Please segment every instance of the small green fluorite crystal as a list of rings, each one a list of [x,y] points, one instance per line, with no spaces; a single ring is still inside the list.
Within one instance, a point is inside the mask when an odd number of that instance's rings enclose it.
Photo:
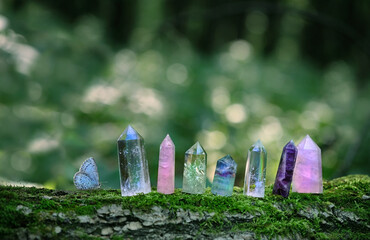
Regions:
[[[187,193],[194,194],[202,194],[205,192],[206,184],[206,173],[207,159],[207,155],[201,145],[197,142],[189,149],[185,153],[184,171],[183,178],[183,189],[182,191]]]
[[[237,166],[237,165],[233,159],[230,155],[227,155],[217,161],[211,192],[216,195],[227,196],[231,196],[232,194],[234,185]]]

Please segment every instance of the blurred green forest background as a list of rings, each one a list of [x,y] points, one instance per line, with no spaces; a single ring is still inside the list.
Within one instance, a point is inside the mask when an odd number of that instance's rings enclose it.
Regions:
[[[91,0],[68,1],[54,0],[2,0],[0,5],[0,175],[3,181],[21,181],[37,183],[50,188],[73,189],[72,177],[84,159],[91,156],[96,159],[103,188],[119,188],[116,140],[129,123],[145,138],[152,185],[156,186],[159,145],[168,132],[176,145],[176,186],[181,188],[184,152],[199,140],[208,154],[208,175],[211,183],[217,159],[229,153],[238,163],[236,186],[242,186],[248,148],[259,138],[268,151],[267,182],[273,183],[283,146],[292,138],[297,144],[306,134],[310,135],[322,149],[324,179],[354,173],[369,174],[370,136],[370,28],[370,1],[335,0],[233,1],[186,1],[164,0],[115,1]]]

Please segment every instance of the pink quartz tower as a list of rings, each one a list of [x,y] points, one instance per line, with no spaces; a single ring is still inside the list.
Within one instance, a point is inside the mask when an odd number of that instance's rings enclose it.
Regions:
[[[160,146],[159,160],[158,173],[157,192],[159,192],[165,194],[170,194],[174,193],[175,175],[175,146],[172,140],[168,134],[167,135],[162,142]]]
[[[292,187],[292,192],[305,193],[314,193],[318,194],[323,192],[322,170],[322,166],[321,151],[315,142],[311,139],[309,135],[306,135],[301,142],[297,145],[298,153],[296,163],[293,176]]]

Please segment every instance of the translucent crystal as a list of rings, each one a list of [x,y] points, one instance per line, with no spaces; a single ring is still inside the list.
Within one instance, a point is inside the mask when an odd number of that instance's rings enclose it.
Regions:
[[[295,169],[294,171],[292,185],[292,191],[300,193],[323,193],[322,168],[321,150],[308,134],[297,146],[298,152]]]
[[[267,154],[265,149],[260,140],[259,140],[248,150],[248,156],[246,165],[244,185],[244,194],[250,196],[264,198],[265,186],[266,168]]]
[[[183,178],[183,192],[194,194],[201,194],[205,192],[206,184],[206,175],[207,155],[201,145],[197,142],[189,149],[185,153],[184,171]]]
[[[175,146],[172,140],[168,134],[167,135],[162,142],[160,146],[158,174],[157,191],[161,193],[167,194],[171,194],[174,192],[175,178]]]
[[[147,193],[151,192],[151,188],[148,167],[148,162],[145,155],[144,140],[136,130],[129,125],[124,131],[121,135],[117,141],[118,149],[118,160],[120,176],[121,192],[122,196],[130,196],[135,195],[139,193]]]
[[[278,169],[277,173],[273,190],[273,194],[275,194],[280,195],[284,197],[288,197],[292,180],[298,150],[294,144],[294,143],[291,139],[291,141],[287,143],[283,149]]]
[[[226,196],[230,196],[232,195],[236,172],[237,165],[230,155],[228,155],[218,160],[217,163],[213,181],[211,192],[216,195]]]

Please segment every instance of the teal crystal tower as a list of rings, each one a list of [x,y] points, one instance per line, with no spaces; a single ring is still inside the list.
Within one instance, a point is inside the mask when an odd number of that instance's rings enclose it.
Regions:
[[[232,194],[234,185],[237,166],[237,165],[233,159],[230,155],[228,155],[218,160],[217,163],[213,181],[211,192],[216,195],[227,196],[231,196]]]
[[[205,192],[206,184],[206,175],[207,157],[206,153],[198,141],[189,149],[185,153],[184,171],[183,178],[183,192],[193,194],[202,194]]]
[[[248,152],[245,174],[244,185],[244,195],[263,198],[264,196],[265,188],[266,166],[267,158],[267,154],[265,149],[260,140],[259,140],[253,145],[252,145]]]
[[[151,192],[151,188],[148,167],[148,162],[145,155],[144,140],[140,134],[133,128],[129,125],[120,136],[117,141],[118,149],[118,160],[120,177],[121,193],[122,196],[132,196],[141,193],[145,194]]]

